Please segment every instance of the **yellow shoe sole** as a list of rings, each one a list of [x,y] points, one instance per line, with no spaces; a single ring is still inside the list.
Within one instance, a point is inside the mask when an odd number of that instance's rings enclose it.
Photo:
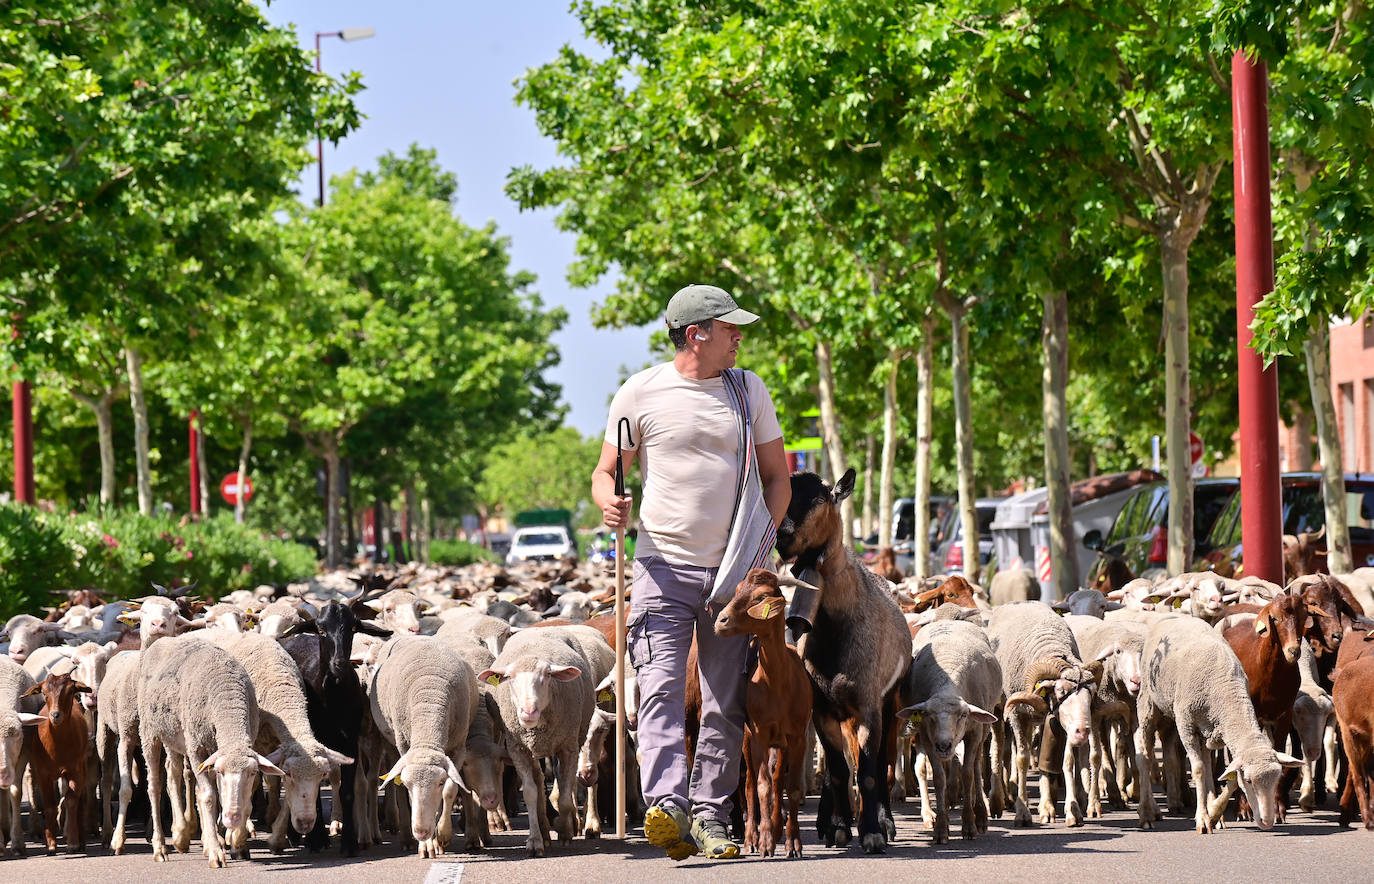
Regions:
[[[699,853],[699,849],[690,840],[684,841],[681,836],[677,821],[660,807],[654,806],[646,812],[644,824],[645,837],[651,845],[664,849],[669,857],[675,861],[681,861]]]

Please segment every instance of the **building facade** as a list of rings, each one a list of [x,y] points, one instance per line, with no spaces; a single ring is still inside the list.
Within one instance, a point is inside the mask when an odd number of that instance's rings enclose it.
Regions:
[[[1332,393],[1336,408],[1344,466],[1347,472],[1374,473],[1374,389],[1374,316],[1367,315],[1351,323],[1331,326],[1331,361]]]

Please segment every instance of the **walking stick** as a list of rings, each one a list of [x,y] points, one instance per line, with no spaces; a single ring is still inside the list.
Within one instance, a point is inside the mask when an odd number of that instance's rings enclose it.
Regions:
[[[625,694],[626,622],[625,607],[625,525],[617,528],[617,543],[616,547],[615,648],[616,654],[615,675],[616,714],[615,747],[616,770],[615,781],[616,796],[615,805],[617,839],[625,839],[627,835],[626,820],[626,727]],[[617,453],[614,488],[617,500],[626,494],[623,456],[622,431],[626,442],[633,445],[628,418],[622,417],[617,426]]]

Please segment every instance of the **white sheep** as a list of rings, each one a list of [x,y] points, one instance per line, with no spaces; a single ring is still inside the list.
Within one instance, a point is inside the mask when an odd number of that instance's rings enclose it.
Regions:
[[[1051,605],[1056,613],[1086,616],[1102,619],[1108,611],[1121,610],[1124,606],[1121,602],[1110,600],[1099,591],[1091,589],[1078,589],[1071,593],[1064,599]]]
[[[433,636],[402,635],[385,646],[369,689],[373,721],[382,735],[394,746],[401,757],[383,777],[383,783],[396,778],[407,790],[411,802],[410,833],[418,844],[420,857],[438,856],[446,849],[452,837],[451,810],[460,788],[465,788],[459,769],[464,761],[467,733],[476,712],[477,689],[472,670],[457,653]]]
[[[64,636],[63,626],[57,622],[46,622],[29,614],[17,614],[10,618],[0,632],[0,641],[8,640],[8,657],[22,666],[30,655],[43,646],[59,644]]]
[[[151,807],[153,857],[163,863],[168,857],[160,807],[164,776],[164,751],[168,770],[176,772],[188,761],[196,779],[202,842],[211,867],[223,867],[228,860],[218,825],[232,832],[246,825],[251,809],[251,797],[259,771],[283,777],[284,772],[252,747],[259,727],[259,712],[252,683],[244,666],[229,653],[211,643],[188,637],[162,639],[143,652],[139,667],[138,696],[139,733],[148,770],[148,789]],[[180,788],[169,788],[173,818],[173,844],[180,853],[189,849],[190,836]]]
[[[988,635],[1002,669],[1005,700],[1004,718],[1011,728],[1016,759],[1016,825],[1025,826],[1031,822],[1027,793],[1027,784],[1033,728],[1042,721],[1048,728],[1049,696],[1055,705],[1054,714],[1068,737],[1063,759],[1066,788],[1065,816],[1068,826],[1083,824],[1073,769],[1078,749],[1088,744],[1092,728],[1092,705],[1102,671],[1101,661],[1083,662],[1069,626],[1046,605],[1038,602],[1021,602],[995,607],[988,625]],[[1053,793],[1048,775],[1042,773],[1040,793],[1039,820],[1044,825],[1055,820]],[[1000,776],[1000,758],[994,758],[995,776]]]
[[[1002,697],[1002,671],[983,628],[963,620],[943,620],[923,627],[914,640],[912,663],[901,695],[908,704],[898,715],[909,719],[915,726],[921,753],[931,760],[935,794],[933,815],[923,806],[923,815],[934,832],[934,842],[940,845],[949,841],[947,769],[957,747],[962,746],[964,763],[960,769],[960,794],[963,804],[962,838],[971,839],[987,827],[987,810],[981,782],[982,768],[981,760],[989,726],[997,720],[994,710]]]
[[[1105,778],[1108,796],[1115,807],[1122,807],[1131,787],[1135,761],[1131,742],[1136,726],[1135,702],[1140,690],[1142,650],[1148,627],[1144,624],[1127,620],[1105,620],[1090,616],[1069,615],[1065,618],[1085,659],[1102,659],[1104,667],[1094,708],[1094,727],[1090,742],[1090,779],[1098,780],[1108,765],[1115,776]],[[1102,818],[1101,789],[1089,788],[1088,819]]]
[[[521,779],[526,803],[531,818],[527,846],[530,857],[544,856],[550,832],[544,804],[543,775],[539,765],[540,758],[551,757],[558,761],[558,830],[561,843],[571,844],[577,820],[573,780],[576,770],[576,760],[585,740],[595,704],[589,661],[567,638],[549,634],[548,630],[530,630],[512,638],[500,656],[478,677],[496,683],[495,695],[506,732],[506,748]]]
[[[377,620],[380,625],[400,635],[407,634],[417,635],[422,633],[422,618],[436,612],[433,606],[421,599],[415,594],[407,590],[393,589],[376,598],[365,602],[366,606],[380,614]]]
[[[252,682],[260,713],[254,748],[283,771],[286,800],[284,807],[277,807],[277,783],[268,781],[269,815],[272,828],[267,844],[273,853],[281,853],[287,844],[286,827],[288,823],[300,834],[308,834],[315,825],[316,803],[321,783],[341,766],[354,763],[352,759],[325,746],[317,740],[309,723],[304,681],[295,663],[275,639],[254,633],[233,633],[226,630],[207,631],[203,635],[233,655],[244,667]],[[230,846],[241,850],[244,846],[236,841]]]
[[[1258,724],[1243,667],[1229,645],[1207,623],[1187,617],[1159,621],[1149,632],[1143,650],[1142,688],[1138,701],[1140,722],[1136,737],[1136,764],[1140,785],[1139,821],[1142,828],[1152,828],[1159,814],[1149,785],[1156,733],[1168,722],[1173,722],[1190,764],[1197,795],[1196,832],[1209,834],[1221,821],[1227,802],[1238,784],[1249,800],[1260,829],[1273,828],[1276,809],[1276,789],[1283,767],[1299,767],[1302,761],[1277,751]],[[1229,782],[1222,794],[1213,800],[1212,748],[1226,748],[1232,760],[1221,777]]]
[[[26,764],[23,754],[25,716],[33,715],[43,703],[40,698],[24,696],[36,684],[31,676],[15,661],[6,657],[0,657],[0,857],[6,854],[6,843],[19,856],[25,853],[24,839],[21,823],[21,788]]]

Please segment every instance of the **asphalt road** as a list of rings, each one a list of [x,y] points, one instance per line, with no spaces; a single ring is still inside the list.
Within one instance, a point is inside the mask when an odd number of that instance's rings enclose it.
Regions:
[[[0,880],[67,884],[201,880],[221,882],[408,882],[434,884],[511,884],[515,882],[641,882],[665,880],[694,884],[757,883],[763,875],[785,876],[787,882],[842,882],[920,876],[946,882],[1090,881],[1192,882],[1237,881],[1372,881],[1374,876],[1369,860],[1374,832],[1338,828],[1334,807],[1290,814],[1288,822],[1264,833],[1251,824],[1230,822],[1216,834],[1201,837],[1193,832],[1191,818],[1167,816],[1153,832],[1138,831],[1134,811],[1109,812],[1106,818],[1070,831],[1061,824],[1013,830],[1008,815],[977,840],[935,847],[920,826],[918,802],[910,801],[896,810],[899,839],[882,857],[863,856],[855,845],[844,851],[819,846],[812,824],[816,801],[811,799],[804,814],[804,857],[799,860],[753,858],[711,862],[698,857],[676,865],[637,836],[623,844],[612,838],[596,842],[577,840],[569,851],[555,845],[545,859],[526,859],[523,833],[496,834],[494,847],[480,855],[457,854],[430,861],[403,854],[389,845],[347,862],[332,852],[314,857],[298,849],[273,857],[255,840],[252,861],[232,861],[226,870],[209,869],[195,842],[189,855],[174,855],[167,864],[154,863],[145,841],[131,837],[128,854],[116,858],[94,845],[89,856],[46,856],[30,842],[28,858],[0,860]]]

